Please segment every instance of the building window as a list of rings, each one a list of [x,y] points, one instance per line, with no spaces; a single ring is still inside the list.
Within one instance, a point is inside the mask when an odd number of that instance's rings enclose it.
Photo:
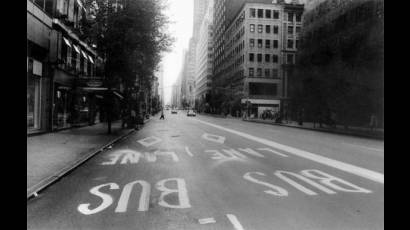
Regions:
[[[275,10],[273,10],[273,19],[279,19],[279,11]]]
[[[270,40],[265,40],[265,47],[268,49],[270,49]]]
[[[267,34],[271,33],[271,26],[270,25],[266,25],[265,28],[266,33],[269,33]]]
[[[255,45],[255,39],[250,39],[250,47],[254,47]]]
[[[273,70],[272,68],[272,78],[279,78],[279,73],[278,69],[274,68]]]
[[[265,77],[268,78],[270,77],[270,69],[265,69]]]
[[[299,26],[297,26],[296,29],[296,35],[299,35],[301,31],[301,27]]]
[[[271,17],[271,10],[265,10],[265,18],[266,18],[270,19]]]
[[[256,9],[252,8],[250,10],[250,18],[255,18],[256,16]]]
[[[295,48],[298,49],[299,47],[299,40],[295,40]]]
[[[274,25],[273,28],[273,32],[274,34],[278,34],[279,28],[277,25]]]
[[[255,24],[250,24],[250,32],[253,32],[251,33],[255,32]]]
[[[287,64],[293,64],[294,63],[293,59],[294,55],[292,54],[287,54]]]
[[[249,68],[249,77],[254,77],[254,68]]]
[[[257,62],[260,62],[258,63],[262,62],[262,54],[257,54]]]
[[[273,63],[278,63],[278,55],[273,55],[272,57]]]
[[[269,54],[265,54],[265,62],[269,63],[270,61],[270,55]]]
[[[287,48],[292,49],[293,49],[294,46],[293,41],[294,40],[287,40]]]
[[[258,9],[258,18],[263,18],[263,9]]]
[[[288,22],[293,22],[293,20],[294,14],[291,12],[289,12],[288,15]]]
[[[250,53],[249,56],[249,60],[250,62],[254,62],[254,53]]]
[[[278,46],[278,40],[273,40],[273,48],[276,48],[277,50]]]
[[[293,35],[293,33],[294,27],[292,26],[288,26],[288,33],[289,35]]]
[[[258,33],[263,33],[263,25],[258,25]]]
[[[296,15],[296,22],[301,22],[302,20],[302,15],[303,14],[299,13],[297,14]]]
[[[257,75],[258,77],[262,77],[262,68],[257,68]]]

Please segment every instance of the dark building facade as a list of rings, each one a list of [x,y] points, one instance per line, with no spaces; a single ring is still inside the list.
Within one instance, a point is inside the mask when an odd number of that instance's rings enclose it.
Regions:
[[[290,92],[292,100],[294,114],[302,114],[304,120],[311,121],[320,120],[324,122],[330,121],[347,126],[368,126],[372,117],[377,117],[379,127],[383,127],[384,105],[384,0],[357,0],[353,1],[335,0],[310,0],[306,2],[307,10],[304,17],[302,40],[294,70],[290,77]]]
[[[97,114],[100,100],[102,96],[103,87],[103,61],[89,44],[80,39],[81,33],[80,24],[81,18],[86,16],[86,10],[80,0],[27,0],[27,100],[27,133],[52,131],[79,125],[92,124],[98,120]]]

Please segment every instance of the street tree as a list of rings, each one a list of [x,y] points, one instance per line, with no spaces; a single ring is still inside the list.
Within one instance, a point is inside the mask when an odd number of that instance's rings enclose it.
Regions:
[[[96,45],[97,52],[102,56],[105,62],[105,84],[110,91],[122,83],[127,91],[132,90],[136,91],[137,95],[141,95],[138,91],[145,89],[148,93],[151,89],[154,73],[157,69],[160,61],[162,52],[168,51],[174,39],[168,34],[167,27],[170,21],[164,13],[167,4],[162,0],[85,0],[85,6],[88,10],[88,16],[83,24],[83,30],[85,35],[90,42]],[[139,115],[139,107],[140,100],[137,100],[137,104],[130,104],[126,106],[133,108]],[[108,132],[111,133],[111,116],[108,116]],[[113,93],[107,93],[107,100],[112,101]],[[131,95],[131,93],[126,93],[125,96]]]

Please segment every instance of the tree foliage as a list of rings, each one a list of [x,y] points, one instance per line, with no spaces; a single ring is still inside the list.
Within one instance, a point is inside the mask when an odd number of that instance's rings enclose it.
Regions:
[[[163,12],[166,6],[162,0],[125,0],[121,1],[109,0],[86,0],[86,8],[90,9],[91,17],[88,18],[85,29],[87,36],[97,47],[97,52],[105,58],[105,63],[106,77],[112,81],[111,84],[120,79],[127,86],[133,86],[136,80],[142,88],[150,88],[153,80],[153,74],[157,67],[161,59],[162,52],[167,51],[172,43],[173,40],[167,32],[167,27],[169,20]],[[119,7],[115,2],[120,2],[123,7]]]

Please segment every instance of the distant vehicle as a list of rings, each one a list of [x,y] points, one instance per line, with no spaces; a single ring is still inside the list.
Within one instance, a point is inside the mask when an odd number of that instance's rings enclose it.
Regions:
[[[196,114],[193,110],[188,110],[187,115],[188,116],[194,116],[195,118]]]
[[[175,109],[171,110],[171,114],[177,114],[177,110],[173,110]]]

